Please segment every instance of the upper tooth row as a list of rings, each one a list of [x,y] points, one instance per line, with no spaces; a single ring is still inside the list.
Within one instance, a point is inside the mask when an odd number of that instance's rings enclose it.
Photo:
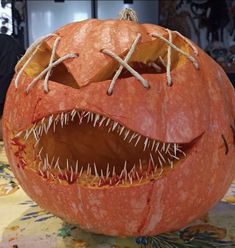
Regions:
[[[39,123],[35,123],[31,128],[25,131],[24,139],[27,140],[31,134],[33,135],[36,141],[36,145],[37,145],[44,131],[47,134],[51,126],[53,126],[53,131],[55,132],[57,123],[60,123],[62,128],[70,122],[68,121],[73,121],[76,115],[78,116],[80,125],[85,117],[87,122],[87,123],[92,122],[94,127],[97,126],[101,127],[102,125],[108,128],[108,132],[115,131],[121,136],[123,133],[123,139],[128,141],[129,143],[133,142],[134,146],[137,146],[142,136],[140,134],[133,132],[125,127],[107,117],[87,111],[77,111],[75,109],[68,113],[61,113],[56,116],[52,115],[47,118],[44,117]],[[175,157],[177,152],[179,148],[179,144],[167,143],[163,143],[147,138],[145,138],[143,145],[143,152],[148,148],[153,152],[161,151],[162,152],[169,153],[170,147],[174,152]],[[16,136],[19,136],[23,133],[21,132]]]

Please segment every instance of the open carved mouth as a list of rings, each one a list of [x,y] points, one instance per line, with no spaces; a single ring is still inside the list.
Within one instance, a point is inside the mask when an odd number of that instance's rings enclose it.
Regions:
[[[166,143],[151,139],[131,130],[119,123],[104,116],[87,111],[74,110],[66,113],[61,113],[56,116],[53,115],[43,119],[36,123],[29,129],[16,135],[25,143],[25,158],[35,162],[30,164],[30,167],[35,170],[44,178],[50,180],[56,180],[70,184],[77,182],[84,185],[95,186],[108,186],[133,184],[151,180],[158,178],[175,167],[177,163],[181,162],[186,156],[193,144],[193,142],[186,144]],[[32,154],[32,147],[34,147],[34,151]]]

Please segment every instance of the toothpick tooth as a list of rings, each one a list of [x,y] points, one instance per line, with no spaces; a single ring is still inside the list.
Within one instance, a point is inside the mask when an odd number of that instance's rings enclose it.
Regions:
[[[41,153],[43,149],[43,147],[41,147],[41,149],[39,151],[38,156],[41,157]]]
[[[160,144],[160,142],[157,142],[155,149],[155,152],[157,152]]]
[[[140,180],[140,177],[138,171],[135,172],[137,179],[138,180]]]
[[[120,128],[119,137],[121,135],[125,128],[123,125],[121,129]]]
[[[95,127],[98,120],[99,120],[100,116],[99,114],[96,114],[94,122],[94,125],[93,126]]]
[[[76,117],[77,112],[74,108],[71,113],[71,121],[74,121],[75,115]]]
[[[109,163],[107,164],[106,173],[106,180],[109,176],[110,172],[109,167]]]
[[[137,136],[139,135],[135,133],[133,133],[129,141],[130,144],[132,140]]]
[[[177,153],[177,145],[178,144],[174,143],[174,153],[175,157]]]
[[[69,121],[69,116],[66,112],[64,115],[64,121],[65,125],[67,125]]]
[[[101,177],[104,181],[104,174],[102,168],[101,171]]]
[[[136,165],[134,163],[134,165],[130,171],[129,174],[134,174],[136,169]]]
[[[106,125],[104,126],[108,126],[111,120],[108,118],[106,122]]]
[[[21,134],[25,131],[21,131],[19,132],[14,136],[17,138],[21,136]]]
[[[60,160],[59,156],[57,159],[54,167],[55,169],[59,167],[59,158]]]
[[[53,173],[50,173],[51,176],[53,180],[56,180],[55,175],[54,177]]]
[[[70,178],[70,182],[74,181],[73,180],[73,169],[74,168],[70,167],[70,171],[71,173]]]
[[[42,169],[39,169],[39,174],[40,172],[41,176],[44,176],[44,173],[40,170]]]
[[[158,160],[161,167],[162,166],[162,162],[158,156]]]
[[[94,115],[91,111],[90,116],[91,122],[93,122],[93,119]]]
[[[114,122],[113,124],[112,131],[114,131],[118,124],[118,122]]]
[[[60,116],[61,127],[63,128],[64,122],[64,113],[62,112]]]
[[[127,170],[127,161],[125,161],[124,167],[123,171],[124,169],[125,180],[127,180],[127,173],[128,175]]]
[[[106,119],[107,118],[103,116],[99,124],[99,128],[101,126]]]
[[[127,130],[125,133],[124,139],[125,141],[130,132],[130,130]]]
[[[46,175],[47,179],[50,179],[50,174],[48,170],[47,169]]]
[[[75,170],[75,174],[78,175],[78,160],[76,161]]]
[[[45,117],[41,120],[41,124],[43,124],[45,119]]]
[[[91,122],[90,121],[90,112],[87,112],[85,116],[89,116],[87,118],[87,123]]]
[[[140,184],[143,179],[143,177],[142,175],[139,181]]]
[[[67,172],[66,170],[64,174],[65,174],[66,181],[69,182],[69,178],[68,177]]]
[[[53,125],[53,132],[55,133],[56,126],[56,122],[54,120]]]
[[[63,176],[63,173],[58,163],[58,169],[60,174]]]
[[[162,145],[161,151],[165,151],[165,149],[166,143],[164,141]]]
[[[99,173],[98,175],[96,164],[94,162],[94,168],[95,176],[99,178]]]
[[[86,174],[87,176],[91,174],[89,173],[90,171],[90,166],[89,162],[87,166],[87,170]]]
[[[154,140],[153,139],[151,151],[153,151],[153,150],[155,146],[156,141]]]
[[[136,147],[141,137],[141,135],[139,135],[135,144],[135,148]]]
[[[66,168],[68,172],[69,170],[69,162],[67,157],[66,162]]]
[[[116,175],[115,166],[113,166],[112,176],[115,177]]]
[[[40,140],[38,139],[34,145],[34,148],[36,148],[39,143]]]
[[[158,149],[158,153],[161,158],[162,159],[165,164],[166,162],[166,161],[164,157],[160,151]]]
[[[171,161],[168,157],[168,163],[169,163],[171,168],[173,168],[173,161]]]
[[[176,160],[180,160],[180,158],[174,155],[172,155],[170,156],[176,159]]]
[[[133,181],[131,176],[128,172],[128,176],[130,184],[133,184]]]
[[[83,172],[83,165],[80,171],[79,176],[80,178]]]
[[[167,153],[171,145],[170,143],[169,143],[166,148],[165,153]]]
[[[142,162],[140,158],[139,160],[139,164],[140,172],[144,171],[143,170],[142,166]]]
[[[185,151],[184,153],[181,149],[177,148],[177,152],[178,151],[184,155],[185,158],[186,156]]]
[[[53,115],[51,115],[48,120],[47,131],[47,133],[53,121]]]
[[[33,128],[33,132],[35,140],[38,141],[39,140],[36,133],[34,129]]]
[[[144,151],[145,151],[148,145],[148,138],[146,138],[144,144]]]
[[[155,164],[152,154],[150,152],[150,159],[153,165],[155,165]]]

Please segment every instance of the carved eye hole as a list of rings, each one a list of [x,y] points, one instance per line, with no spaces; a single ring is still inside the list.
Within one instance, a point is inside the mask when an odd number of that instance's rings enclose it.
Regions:
[[[51,48],[49,48],[45,42],[42,42],[40,46],[36,48],[37,50],[38,51],[33,50],[25,59],[26,61],[33,53],[33,57],[30,62],[24,70],[24,71],[29,77],[33,79],[35,78],[49,66],[52,52]],[[78,89],[79,87],[76,81],[72,75],[67,69],[63,62],[61,62],[52,68],[50,75],[48,79],[55,82],[74,88]],[[59,57],[55,55],[53,62],[59,59]],[[42,81],[45,77],[45,74],[42,78]]]

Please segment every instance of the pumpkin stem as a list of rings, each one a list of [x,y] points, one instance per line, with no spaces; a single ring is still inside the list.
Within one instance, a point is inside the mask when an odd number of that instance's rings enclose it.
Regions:
[[[137,14],[133,9],[129,8],[124,8],[126,9],[121,10],[118,15],[119,19],[122,20],[127,20],[131,21],[138,22],[138,19]]]

